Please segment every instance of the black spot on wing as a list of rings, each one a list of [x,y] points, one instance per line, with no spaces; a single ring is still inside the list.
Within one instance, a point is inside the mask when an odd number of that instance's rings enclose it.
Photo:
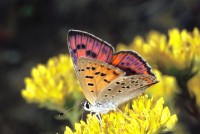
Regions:
[[[111,91],[113,89],[108,88],[108,91]]]
[[[124,71],[126,72],[130,72],[131,70],[131,68],[125,68]]]
[[[92,52],[91,56],[93,57],[91,58],[96,58],[97,56],[97,54],[93,52]]]
[[[100,72],[95,72],[95,76],[96,75],[100,74]]]
[[[115,71],[113,71],[113,73],[115,76],[120,75]]]
[[[84,69],[80,69],[77,71],[81,72],[79,71],[84,71]]]
[[[92,70],[96,70],[96,68],[94,67],[92,67]]]
[[[135,83],[135,81],[131,81],[131,83]]]
[[[92,83],[88,83],[88,86],[94,86],[94,84]]]
[[[110,83],[110,81],[106,79],[104,79],[104,82],[109,83]]]
[[[76,47],[78,50],[81,49],[81,45],[77,45]]]
[[[85,49],[86,47],[86,45],[85,44],[81,44],[82,49]]]
[[[116,82],[117,85],[121,83],[120,82]]]
[[[107,70],[111,70],[112,69],[108,67]]]
[[[87,50],[86,52],[86,56],[91,56],[92,58],[96,58],[97,56],[98,55],[90,50]]]
[[[131,72],[132,74],[136,74],[136,73],[133,69]]]
[[[93,79],[95,77],[91,76],[85,76],[85,78]]]
[[[104,65],[102,64],[99,66],[104,67]]]
[[[87,50],[86,53],[87,57],[88,56],[91,54],[91,50]]]
[[[78,51],[75,49],[74,48],[73,53],[76,53]]]
[[[105,76],[106,74],[105,73],[101,73],[101,76]]]

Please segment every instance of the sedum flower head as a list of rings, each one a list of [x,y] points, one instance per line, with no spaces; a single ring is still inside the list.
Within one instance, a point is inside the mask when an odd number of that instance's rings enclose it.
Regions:
[[[76,97],[72,96],[75,94],[77,95],[81,94],[81,89],[76,79],[76,77],[74,73],[73,66],[69,56],[65,55],[59,55],[61,56],[50,58],[48,61],[47,65],[38,64],[37,67],[32,68],[31,77],[29,77],[25,78],[25,89],[23,89],[21,93],[23,97],[27,102],[32,103],[37,103],[41,105],[51,109],[51,108],[56,109],[56,107],[61,107],[65,104],[66,100],[67,99],[72,100]]]
[[[171,114],[168,108],[163,106],[164,102],[164,101],[163,97],[156,101],[152,98],[148,98],[148,96],[147,95],[143,95],[132,101],[132,109],[131,107],[130,109],[128,104],[124,107],[123,113],[119,111],[111,112],[107,114],[102,115],[102,125],[100,125],[96,117],[94,116],[88,115],[87,121],[86,122],[82,121],[79,122],[81,123],[76,123],[75,126],[75,132],[74,132],[68,127],[66,127],[65,134],[89,134],[87,133],[94,134],[127,134],[134,134],[132,133],[139,134],[147,134],[163,132],[169,131],[173,129],[177,121],[177,116],[175,115],[171,115]]]

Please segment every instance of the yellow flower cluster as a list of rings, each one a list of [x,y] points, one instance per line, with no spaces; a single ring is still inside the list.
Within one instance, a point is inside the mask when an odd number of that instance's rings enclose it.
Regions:
[[[196,27],[192,32],[188,32],[185,30],[179,31],[179,30],[175,28],[170,30],[169,29],[168,36],[169,34],[169,39],[163,34],[160,33],[155,31],[150,32],[147,36],[146,42],[141,36],[137,36],[129,46],[127,47],[123,44],[119,44],[117,48],[120,50],[125,48],[131,49],[136,51],[144,57],[149,62],[153,65],[159,67],[157,68],[163,72],[170,74],[174,73],[178,70],[184,70],[188,68],[190,68],[193,63],[194,60],[199,62],[200,60],[200,52],[199,54],[200,46],[200,32]]]
[[[163,96],[167,103],[170,99],[172,103],[173,97],[176,93],[180,92],[179,88],[180,88],[177,84],[177,79],[176,81],[177,76],[185,77],[184,74],[191,74],[196,71],[200,69],[200,32],[198,28],[194,28],[192,32],[189,32],[185,30],[181,31],[175,28],[168,31],[168,37],[164,34],[162,34],[156,31],[152,31],[147,35],[146,40],[140,36],[136,36],[133,41],[130,45],[118,44],[117,49],[120,50],[124,50],[128,49],[137,51],[140,54],[150,63],[153,68],[158,68],[154,71],[156,74],[157,78],[160,82],[154,86],[149,88],[147,92],[155,97],[159,97]],[[193,79],[189,81],[188,85],[190,90],[194,93],[197,99],[198,103],[200,103],[199,94],[199,86],[198,82],[200,79],[199,74],[193,78]],[[186,82],[188,81],[183,81]]]
[[[156,74],[157,80],[160,82],[156,84],[155,85],[148,88],[148,90],[146,90],[147,93],[151,95],[155,98],[157,99],[158,98],[163,97],[166,103],[167,101],[167,104],[171,104],[172,103],[175,96],[179,91],[179,88],[177,84],[176,78],[173,76],[166,75],[162,74],[159,70],[155,69],[152,71]]]
[[[75,99],[74,95],[82,95],[81,90],[81,89],[74,73],[73,65],[69,56],[65,55],[61,55],[58,57],[50,58],[48,61],[47,65],[44,65],[40,64],[36,67],[32,69],[31,76],[32,77],[25,78],[25,89],[22,90],[22,96],[30,103],[38,103],[42,106],[44,106],[50,109],[59,110],[61,109],[66,102],[66,100],[73,100]]]
[[[184,94],[188,87],[190,94],[195,95],[199,108],[200,106],[200,91],[199,89],[200,73],[197,74],[193,73],[200,69],[200,31],[196,28],[191,32],[174,28],[168,31],[168,36],[155,31],[150,32],[145,39],[138,35],[129,46],[122,44],[117,45],[117,50],[135,50],[144,57],[153,68],[157,78],[161,82],[151,87],[145,92],[154,97],[152,99],[146,95],[140,96],[132,101],[132,106],[130,109],[128,104],[124,106],[123,113],[117,110],[117,111],[102,115],[102,124],[101,126],[95,116],[88,115],[86,122],[82,121],[75,124],[75,133],[68,127],[66,127],[65,134],[89,134],[87,133],[96,134],[106,133],[110,134],[119,133],[132,133],[143,134],[160,133],[173,130],[178,119],[176,115],[171,115],[169,110],[175,103],[174,98],[176,94]],[[65,55],[59,55],[61,56],[49,59],[47,65],[42,65],[40,64],[36,67],[32,69],[31,77],[25,78],[25,89],[22,90],[22,95],[29,103],[37,103],[47,108],[57,110],[63,112],[66,104],[71,109],[75,104],[79,104],[84,98],[79,84],[74,72],[73,65],[69,56]],[[77,109],[72,112],[67,113],[66,117],[72,123],[77,122],[80,117],[81,111]],[[164,99],[168,106],[168,107],[164,107]],[[190,97],[188,97],[186,102],[189,101]],[[174,111],[177,109],[171,109]]]
[[[123,111],[125,113],[123,113],[119,111],[111,112],[108,114],[102,115],[102,125],[100,125],[96,117],[94,116],[88,115],[87,122],[81,121],[80,122],[75,124],[75,132],[74,132],[68,127],[66,127],[65,134],[89,134],[87,133],[94,134],[131,134],[146,134],[159,133],[169,131],[173,129],[177,121],[178,120],[176,115],[171,115],[171,114],[168,108],[163,106],[164,102],[164,98],[160,98],[157,102],[152,98],[148,98],[148,96],[147,95],[143,95],[138,97],[138,98],[133,100],[132,104],[132,108],[129,108],[129,105],[127,104]]]

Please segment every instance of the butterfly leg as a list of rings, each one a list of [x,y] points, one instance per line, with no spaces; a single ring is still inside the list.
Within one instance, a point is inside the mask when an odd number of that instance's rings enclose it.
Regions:
[[[91,115],[93,115],[95,113],[91,111],[90,114]]]
[[[99,113],[95,113],[95,115],[97,118],[101,126],[102,126],[102,121],[101,117]]]

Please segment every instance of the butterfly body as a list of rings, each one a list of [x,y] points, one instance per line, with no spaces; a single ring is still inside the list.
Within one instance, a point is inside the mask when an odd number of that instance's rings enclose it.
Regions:
[[[103,102],[105,103],[96,102],[93,104],[91,104],[87,101],[86,100],[83,104],[83,108],[87,111],[90,111],[91,113],[100,114],[105,114],[112,110],[115,111],[117,107],[117,105],[113,102],[109,101]]]
[[[70,30],[68,33],[68,41],[69,51],[71,55],[73,61],[76,74],[82,88],[84,94],[88,101],[84,102],[83,105],[84,109],[91,112],[97,114],[95,115],[105,114],[112,110],[116,110],[118,106],[141,94],[145,89],[154,84],[158,82],[156,79],[155,75],[151,70],[150,66],[146,63],[140,55],[133,51],[122,51],[114,53],[114,48],[108,43],[93,35],[83,31],[75,30]]]

